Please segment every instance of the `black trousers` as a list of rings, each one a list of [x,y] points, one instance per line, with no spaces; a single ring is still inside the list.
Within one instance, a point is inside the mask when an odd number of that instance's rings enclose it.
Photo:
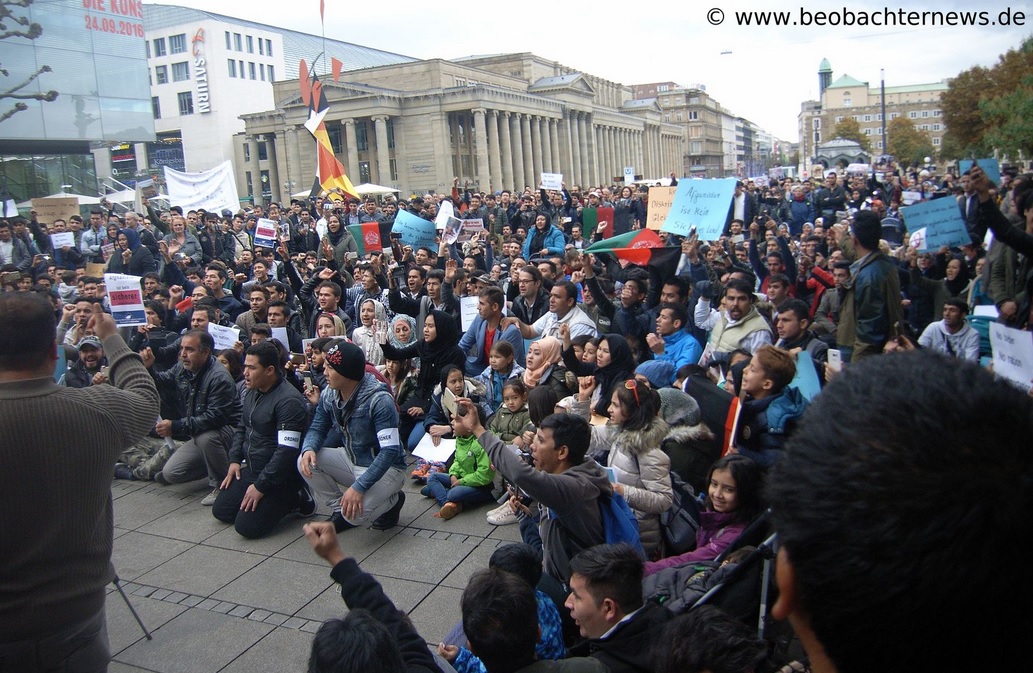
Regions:
[[[263,494],[253,511],[244,511],[240,509],[247,489],[255,482],[256,476],[245,463],[241,468],[240,479],[233,481],[228,488],[220,491],[212,509],[213,517],[226,523],[233,523],[237,532],[245,538],[254,539],[268,535],[282,518],[288,514],[297,510],[300,504],[298,491],[300,484],[292,480]]]

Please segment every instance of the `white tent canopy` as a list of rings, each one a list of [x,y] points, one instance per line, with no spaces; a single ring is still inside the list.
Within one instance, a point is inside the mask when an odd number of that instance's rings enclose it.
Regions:
[[[355,186],[355,191],[361,195],[384,195],[394,193],[399,193],[398,189],[387,187],[369,183],[365,183]]]
[[[80,206],[87,205],[98,205],[101,201],[99,197],[94,197],[68,192],[60,192],[40,198],[77,198]],[[17,208],[32,208],[31,199],[17,204]]]

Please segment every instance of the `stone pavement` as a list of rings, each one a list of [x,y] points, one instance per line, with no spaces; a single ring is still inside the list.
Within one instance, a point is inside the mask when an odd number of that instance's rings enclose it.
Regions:
[[[247,540],[211,516],[211,509],[198,504],[209,491],[205,481],[173,486],[115,480],[113,486],[115,533],[113,564],[132,603],[155,638],[148,642],[118,593],[110,585],[106,608],[112,656],[111,673],[153,671],[162,673],[279,672],[305,671],[312,637],[323,620],[344,615],[346,608],[326,562],[313,553],[301,530],[304,520],[286,518],[268,539]],[[421,636],[435,644],[460,620],[459,598],[471,573],[485,567],[496,546],[520,539],[517,525],[496,527],[484,521],[488,506],[465,512],[449,521],[433,518],[437,503],[420,495],[416,483],[409,480],[399,525],[387,532],[353,528],[338,535],[344,551],[378,579],[393,602],[410,615]]]

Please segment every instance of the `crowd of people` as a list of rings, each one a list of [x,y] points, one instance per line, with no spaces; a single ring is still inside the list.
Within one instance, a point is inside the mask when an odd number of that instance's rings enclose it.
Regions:
[[[898,640],[916,628],[902,617],[887,621],[855,565],[836,558],[908,538],[912,521],[885,502],[901,489],[914,506],[949,530],[969,524],[955,510],[984,498],[958,476],[938,491],[936,506],[918,506],[901,473],[874,487],[866,474],[884,441],[902,447],[880,471],[942,470],[919,456],[925,441],[960,442],[962,417],[1002,418],[994,432],[1030,428],[1030,399],[969,364],[990,353],[970,315],[975,305],[992,305],[1008,326],[1029,328],[1033,241],[1033,176],[1006,170],[997,186],[979,169],[939,179],[885,165],[875,174],[761,184],[750,179],[737,184],[719,240],[659,234],[663,245],[679,252],[669,273],[625,262],[615,251],[586,252],[605,232],[585,223],[591,208],[614,208],[615,234],[644,227],[648,217],[647,187],[481,192],[454,185],[451,194],[365,201],[341,195],[231,212],[145,209],[145,213],[94,210],[87,221],[0,220],[0,390],[4,476],[0,589],[0,657],[30,657],[43,632],[57,655],[85,637],[104,638],[97,593],[110,580],[111,506],[98,464],[116,478],[172,484],[206,479],[211,491],[200,503],[246,538],[257,538],[302,519],[315,551],[330,563],[351,613],[325,624],[315,639],[309,670],[544,671],[746,671],[774,669],[786,661],[736,619],[710,605],[692,609],[700,588],[763,539],[746,539],[770,514],[780,535],[777,618],[788,617],[815,671],[898,665],[858,650],[848,607],[824,616],[825,577],[868,610],[872,638]],[[440,519],[483,515],[491,525],[519,525],[522,543],[501,549],[463,592],[461,625],[433,653],[338,543],[354,526],[385,530],[398,525],[408,479],[418,480]],[[9,513],[26,512],[22,458],[29,445],[69,479],[88,477],[72,538],[45,543]],[[431,221],[446,200],[460,220],[479,219],[485,228],[467,240],[413,248],[397,236],[363,255],[349,225],[392,222],[401,210]],[[919,198],[955,198],[972,238],[957,248],[922,251],[911,245],[899,208],[909,190]],[[91,446],[74,462],[28,430],[29,419],[52,413],[48,425],[88,405]],[[118,329],[98,266],[140,278],[147,324]],[[969,456],[978,442],[947,451],[943,462],[981,475],[1007,463],[1028,480],[1029,458],[1015,446],[1005,459]],[[686,550],[671,545],[668,516],[686,487],[694,499],[695,538]],[[880,501],[864,541],[852,526],[861,513],[827,494],[838,489],[858,502]],[[78,560],[86,548],[89,558],[47,568],[33,583],[13,578],[57,549]],[[706,409],[705,397],[740,401],[734,430]],[[447,461],[409,460],[419,447],[454,439],[455,450]],[[634,539],[615,539],[611,516],[623,507],[635,521]],[[277,224],[276,247],[255,246],[254,228],[261,217]],[[216,349],[211,326],[237,327],[240,338],[231,348]],[[911,541],[901,565],[921,563],[922,543],[950,545],[939,537]],[[1028,485],[993,496],[1003,510],[1027,501]],[[67,503],[49,494],[44,521],[68,517]],[[54,249],[49,234],[73,231],[75,244]],[[992,543],[1005,577],[1015,555]],[[95,644],[73,656],[100,662],[106,650]],[[27,602],[27,587],[51,590],[49,601]],[[341,664],[365,640],[367,661]],[[48,623],[48,608],[70,605],[66,618]],[[833,452],[851,480],[821,463]],[[57,346],[68,368],[53,377]],[[885,650],[919,665],[892,642]],[[801,378],[818,381],[819,391],[805,392]],[[1008,531],[1005,521],[972,524]]]

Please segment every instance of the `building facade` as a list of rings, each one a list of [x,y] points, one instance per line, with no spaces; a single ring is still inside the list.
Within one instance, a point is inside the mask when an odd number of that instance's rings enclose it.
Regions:
[[[801,170],[806,177],[821,144],[836,139],[835,126],[848,118],[856,120],[865,136],[870,138],[871,154],[876,156],[884,153],[882,105],[882,93],[879,85],[871,86],[845,74],[833,81],[829,61],[823,60],[818,71],[820,101],[804,101],[798,118]],[[886,122],[901,116],[908,118],[918,130],[928,133],[933,147],[939,149],[946,129],[940,105],[940,97],[949,86],[944,82],[885,87]]]
[[[633,100],[631,88],[569,68],[529,53],[516,53],[445,61],[438,59],[386,65],[343,73],[336,82],[326,73],[319,77],[330,108],[325,119],[332,146],[354,184],[370,182],[399,189],[404,195],[449,190],[455,177],[479,190],[536,188],[543,172],[564,174],[565,184],[586,186],[619,183],[627,166],[645,179],[657,179],[679,169],[683,143],[681,128],[663,121],[663,114],[656,100]],[[306,193],[315,179],[315,141],[304,126],[309,110],[301,100],[297,80],[274,83],[275,108],[242,116],[246,130],[234,137],[239,193],[255,195],[255,185],[264,178],[275,187],[289,184]],[[293,190],[273,189],[271,199],[283,201]]]

